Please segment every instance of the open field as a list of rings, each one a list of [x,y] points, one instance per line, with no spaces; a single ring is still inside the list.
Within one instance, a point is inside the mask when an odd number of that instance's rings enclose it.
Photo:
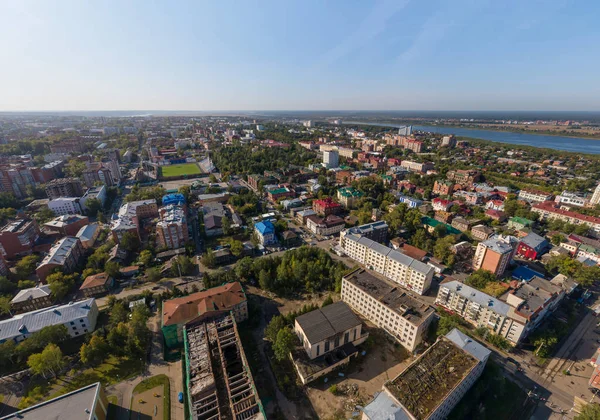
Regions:
[[[202,173],[200,169],[197,164],[193,163],[186,163],[184,164],[179,164],[164,166],[161,167],[162,177],[166,178],[173,177],[191,175],[198,175]]]

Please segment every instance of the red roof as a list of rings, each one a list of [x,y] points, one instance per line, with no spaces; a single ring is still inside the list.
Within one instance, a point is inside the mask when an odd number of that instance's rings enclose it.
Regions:
[[[338,203],[332,200],[332,198],[328,197],[329,198],[315,200],[314,203],[316,205],[325,208],[334,208],[342,206]]]
[[[538,204],[533,205],[532,207],[535,208],[553,213],[562,215],[568,217],[575,218],[579,220],[589,222],[589,223],[600,224],[600,218],[591,216],[585,215],[571,211],[566,210],[556,207],[554,202],[550,201],[546,201]]]
[[[234,306],[246,301],[246,297],[240,282],[233,282],[183,297],[169,300],[163,303],[163,326],[185,323],[205,313],[215,311],[232,309]]]

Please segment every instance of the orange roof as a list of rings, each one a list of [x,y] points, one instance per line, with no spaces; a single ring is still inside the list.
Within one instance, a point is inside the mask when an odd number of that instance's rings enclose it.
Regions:
[[[109,281],[110,277],[108,274],[103,272],[98,274],[93,275],[86,277],[86,278],[80,288],[80,290],[101,286],[103,286]]]
[[[185,323],[207,312],[225,310],[230,310],[236,305],[246,301],[246,297],[242,287],[238,281],[233,283],[229,283],[187,296],[169,300],[163,303],[163,326]]]
[[[418,248],[408,244],[404,244],[401,250],[404,254],[419,261],[422,261],[427,254],[427,252]]]
[[[600,218],[581,214],[576,212],[570,211],[555,207],[555,202],[546,201],[532,206],[534,208],[547,211],[553,213],[563,215],[567,217],[575,218],[580,220],[589,222],[597,224],[600,224]]]

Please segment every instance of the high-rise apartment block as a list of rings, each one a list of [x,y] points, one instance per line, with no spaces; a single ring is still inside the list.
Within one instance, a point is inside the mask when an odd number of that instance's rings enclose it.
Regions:
[[[184,207],[173,205],[168,205],[160,210],[161,219],[157,224],[156,228],[157,236],[157,240],[159,247],[165,247],[171,249],[175,249],[183,247],[189,240],[187,220]]]
[[[516,251],[518,243],[517,239],[511,236],[495,236],[478,244],[473,261],[473,270],[483,269],[490,271],[496,275],[501,276],[509,265]]]
[[[84,193],[81,181],[76,178],[63,178],[59,179],[55,179],[50,182],[46,186],[46,193],[49,199],[56,199],[60,197],[81,197]]]

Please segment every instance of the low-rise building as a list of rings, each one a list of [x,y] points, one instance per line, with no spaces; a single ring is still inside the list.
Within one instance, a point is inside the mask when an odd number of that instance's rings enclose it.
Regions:
[[[478,240],[479,241],[484,241],[488,239],[492,236],[493,236],[495,231],[491,228],[487,226],[481,224],[476,226],[475,226],[471,229],[471,233],[474,239]]]
[[[88,217],[77,214],[72,215],[64,215],[57,217],[50,221],[44,224],[44,227],[49,230],[60,234],[66,236],[75,236],[79,231],[82,227],[88,225],[89,221]]]
[[[283,198],[287,197],[292,198],[295,196],[295,192],[291,189],[287,187],[283,186],[267,190],[267,199],[273,203],[277,203],[277,201]]]
[[[412,197],[405,196],[400,194],[398,197],[399,202],[402,203],[406,204],[409,208],[416,208],[423,204],[423,201]]]
[[[63,325],[67,328],[69,335],[72,337],[80,336],[90,332],[94,331],[98,314],[98,308],[94,299],[92,298],[63,305],[50,307],[16,315],[12,318],[0,321],[0,344],[9,340],[18,343],[26,339],[32,334],[48,326]]]
[[[403,291],[399,289],[393,284],[372,275],[362,269],[357,269],[343,277],[341,294],[342,298],[350,307],[388,333],[407,349],[412,352],[418,347],[427,331],[429,325],[434,318],[434,308]]]
[[[588,226],[595,237],[600,237],[600,218],[586,215],[556,207],[554,202],[545,201],[545,202],[536,204],[532,206],[531,210],[541,215],[541,220],[551,219],[549,220],[560,220],[572,224],[578,225],[583,224]]]
[[[266,246],[273,244],[276,242],[275,232],[275,228],[273,224],[270,220],[265,220],[260,222],[259,222],[254,225],[254,230],[256,234],[261,245]]]
[[[542,203],[540,202],[550,201],[553,199],[553,195],[549,193],[543,191],[535,190],[520,190],[518,196],[519,199],[524,201]]]
[[[350,209],[355,207],[358,202],[364,195],[362,192],[350,187],[346,187],[337,190],[337,198],[340,204],[346,208],[346,209]]]
[[[344,219],[335,215],[331,214],[323,218],[319,217],[315,215],[309,216],[306,221],[306,225],[309,230],[314,233],[318,235],[325,236],[332,235],[336,234],[340,232],[344,229],[345,225]]]
[[[318,199],[313,201],[312,205],[315,212],[321,215],[327,216],[331,214],[338,214],[342,210],[342,206],[329,197],[323,199]]]
[[[56,215],[66,215],[81,214],[84,212],[80,202],[80,197],[59,197],[55,199],[51,199],[48,203],[48,208]]]
[[[84,249],[89,249],[93,247],[101,231],[101,229],[98,223],[92,223],[84,226],[77,232],[75,236],[80,240],[82,245]]]
[[[383,386],[383,391],[377,395],[373,401],[362,409],[362,420],[406,419],[415,420],[440,420],[446,418],[482,374],[492,352],[457,329],[453,329],[445,336],[440,338],[401,373]]]
[[[434,194],[440,195],[449,196],[453,194],[455,190],[455,183],[449,180],[436,180],[434,184],[433,190],[432,190]]]
[[[10,301],[11,311],[14,313],[28,312],[47,307],[52,305],[53,301],[50,289],[48,285],[39,285],[35,287],[20,290],[14,298]]]
[[[106,199],[106,188],[103,184],[102,186],[96,186],[88,189],[85,193],[80,199],[80,203],[84,211],[89,211],[85,204],[90,200],[95,199],[99,201],[102,206],[104,206]]]
[[[41,281],[45,281],[46,277],[56,269],[60,269],[64,273],[71,273],[76,269],[84,254],[84,250],[79,238],[69,236],[61,239],[52,246],[49,252],[36,269],[36,273]]]
[[[84,281],[79,290],[85,297],[94,297],[102,295],[110,291],[114,286],[114,278],[104,272],[97,274],[88,276]]]
[[[517,247],[516,254],[524,258],[534,260],[538,258],[550,248],[549,242],[544,238],[532,232],[521,239]]]
[[[19,219],[8,223],[0,230],[0,253],[6,258],[11,259],[20,256],[26,255],[31,253],[34,246],[40,235],[40,230],[37,222],[33,219]]]
[[[368,338],[368,334],[362,330],[362,324],[358,317],[354,314],[347,304],[343,302],[337,302],[297,317],[295,321],[294,330],[303,346],[292,352],[292,358],[297,372],[304,385],[322,376],[347,363],[359,353],[355,346],[361,344]]]
[[[508,222],[508,227],[517,230],[522,230],[526,228],[530,228],[534,226],[535,222],[532,220],[526,218],[515,216],[516,217],[511,217]]]
[[[211,312],[220,311],[233,312],[237,322],[245,321],[248,317],[247,299],[242,286],[239,282],[229,283],[187,296],[173,299],[163,302],[162,315],[162,330],[165,340],[166,347],[173,348],[183,343],[183,328],[185,324],[201,316]]]
[[[472,187],[474,183],[480,181],[482,177],[480,172],[475,170],[452,170],[447,173],[447,179],[454,182],[455,184],[459,184],[466,187]]]

